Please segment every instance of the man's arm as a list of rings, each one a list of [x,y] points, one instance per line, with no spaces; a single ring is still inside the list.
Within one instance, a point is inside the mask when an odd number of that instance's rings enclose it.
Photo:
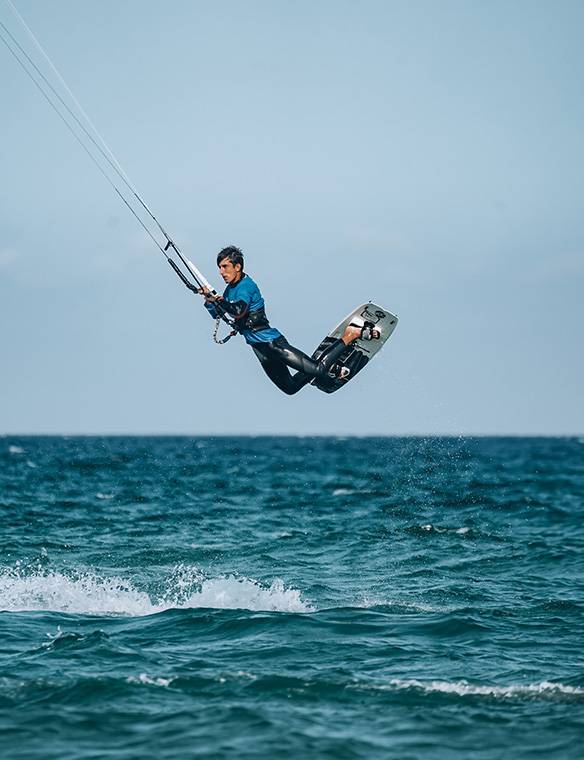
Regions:
[[[250,302],[243,300],[239,300],[234,302],[230,302],[225,300],[220,300],[221,308],[236,319],[236,320],[244,318],[247,314],[249,310]]]
[[[231,301],[225,300],[223,296],[213,295],[206,288],[198,290],[205,298],[205,307],[214,319],[225,313],[233,317],[236,321],[244,319],[248,314],[252,300],[253,294],[248,288],[241,288],[239,301]]]
[[[205,300],[204,305],[207,310],[212,318],[216,319],[217,317],[221,316],[215,302],[217,299],[213,298],[211,301],[207,296],[208,295],[202,294],[205,295]]]
[[[244,291],[238,301],[230,301],[226,300],[221,296],[212,296],[208,291],[203,293],[205,296],[205,306],[212,316],[216,318],[223,313],[227,313],[236,320],[243,319],[248,314],[252,298],[252,294]],[[216,303],[220,304],[219,309]]]
[[[224,310],[217,309],[217,301],[223,301],[223,296],[212,294],[207,288],[203,287],[204,288],[197,288],[196,292],[204,297],[204,306],[210,314],[212,318],[219,318]]]

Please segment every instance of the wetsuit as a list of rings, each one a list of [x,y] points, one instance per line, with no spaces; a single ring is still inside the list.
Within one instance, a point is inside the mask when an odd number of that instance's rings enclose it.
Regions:
[[[339,339],[334,341],[324,354],[317,361],[291,345],[278,330],[270,326],[265,313],[264,301],[257,284],[246,274],[234,285],[227,285],[221,303],[221,308],[235,319],[235,328],[252,347],[264,370],[270,379],[280,390],[289,395],[295,394],[315,377],[325,376],[345,349],[345,343]],[[212,303],[204,304],[212,317],[216,318],[221,315],[216,305]],[[292,375],[289,368],[297,371]]]

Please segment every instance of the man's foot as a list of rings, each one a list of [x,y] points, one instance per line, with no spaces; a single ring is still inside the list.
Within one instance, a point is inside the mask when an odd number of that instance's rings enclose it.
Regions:
[[[346,328],[342,337],[342,341],[347,345],[349,345],[361,337],[362,329],[350,323]]]
[[[342,339],[345,345],[349,345],[358,339],[369,340],[379,339],[381,335],[380,331],[366,324],[360,327],[350,323],[345,330]]]
[[[360,338],[363,340],[375,340],[380,338],[381,334],[379,330],[370,326],[366,324],[362,329]]]

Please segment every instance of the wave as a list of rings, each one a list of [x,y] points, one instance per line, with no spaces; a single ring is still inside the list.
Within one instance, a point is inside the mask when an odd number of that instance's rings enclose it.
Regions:
[[[277,692],[335,698],[346,699],[353,692],[368,692],[379,697],[406,694],[431,699],[442,697],[449,698],[499,700],[504,702],[519,701],[572,702],[582,703],[584,699],[584,688],[548,681],[524,685],[516,684],[499,686],[495,685],[474,684],[465,680],[453,681],[423,681],[415,679],[394,679],[385,684],[374,684],[356,680],[349,682],[342,678],[328,677],[322,673],[316,677],[310,675],[272,672],[254,673],[242,670],[211,670],[203,673],[150,674],[143,671],[118,677],[84,676],[47,681],[44,677],[29,682],[4,679],[4,691],[21,689],[26,686],[30,689],[52,690],[65,688],[78,696],[89,693],[94,694],[97,687],[105,690],[123,682],[130,685],[169,688],[200,695],[209,689],[221,688],[252,689],[255,694],[263,693],[273,695]],[[72,638],[68,635],[60,638]]]
[[[180,566],[162,584],[163,591],[155,597],[135,587],[130,581],[117,576],[105,577],[91,571],[66,573],[38,568],[31,571],[19,567],[7,569],[0,573],[0,610],[13,612],[36,611],[107,615],[145,616],[171,609],[207,608],[300,613],[313,611],[311,605],[303,600],[298,590],[286,587],[282,580],[276,579],[269,585],[244,577],[229,575],[210,578],[205,576],[200,569]]]
[[[524,685],[517,684],[504,686],[476,684],[472,684],[465,680],[453,681],[423,681],[415,679],[393,679],[386,684],[364,686],[360,684],[353,687],[384,691],[410,691],[427,695],[442,694],[463,697],[485,697],[501,699],[533,698],[552,699],[567,697],[584,699],[584,687],[580,687],[545,681],[539,683]]]

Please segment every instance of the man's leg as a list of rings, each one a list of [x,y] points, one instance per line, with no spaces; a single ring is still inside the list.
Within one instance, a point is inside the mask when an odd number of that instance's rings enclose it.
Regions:
[[[287,366],[280,357],[273,356],[268,347],[269,344],[262,344],[262,347],[254,346],[253,349],[260,362],[263,369],[271,381],[281,390],[288,395],[294,395],[312,379],[311,376],[298,373],[291,375]]]
[[[299,349],[289,344],[285,338],[280,338],[270,344],[273,354],[279,358],[287,366],[297,371],[295,377],[299,374],[308,376],[308,382],[313,378],[326,375],[330,370],[332,366],[340,357],[348,344],[340,339],[333,341],[329,347],[321,357],[317,360],[307,355]]]
[[[315,377],[326,375],[345,349],[347,345],[356,338],[351,335],[349,340],[335,340],[318,361],[308,356],[300,350],[290,345],[285,338],[281,337],[269,343],[257,344],[253,348],[260,361],[265,372],[275,385],[288,395],[293,395],[308,383]],[[295,374],[291,375],[288,368],[296,370]]]

